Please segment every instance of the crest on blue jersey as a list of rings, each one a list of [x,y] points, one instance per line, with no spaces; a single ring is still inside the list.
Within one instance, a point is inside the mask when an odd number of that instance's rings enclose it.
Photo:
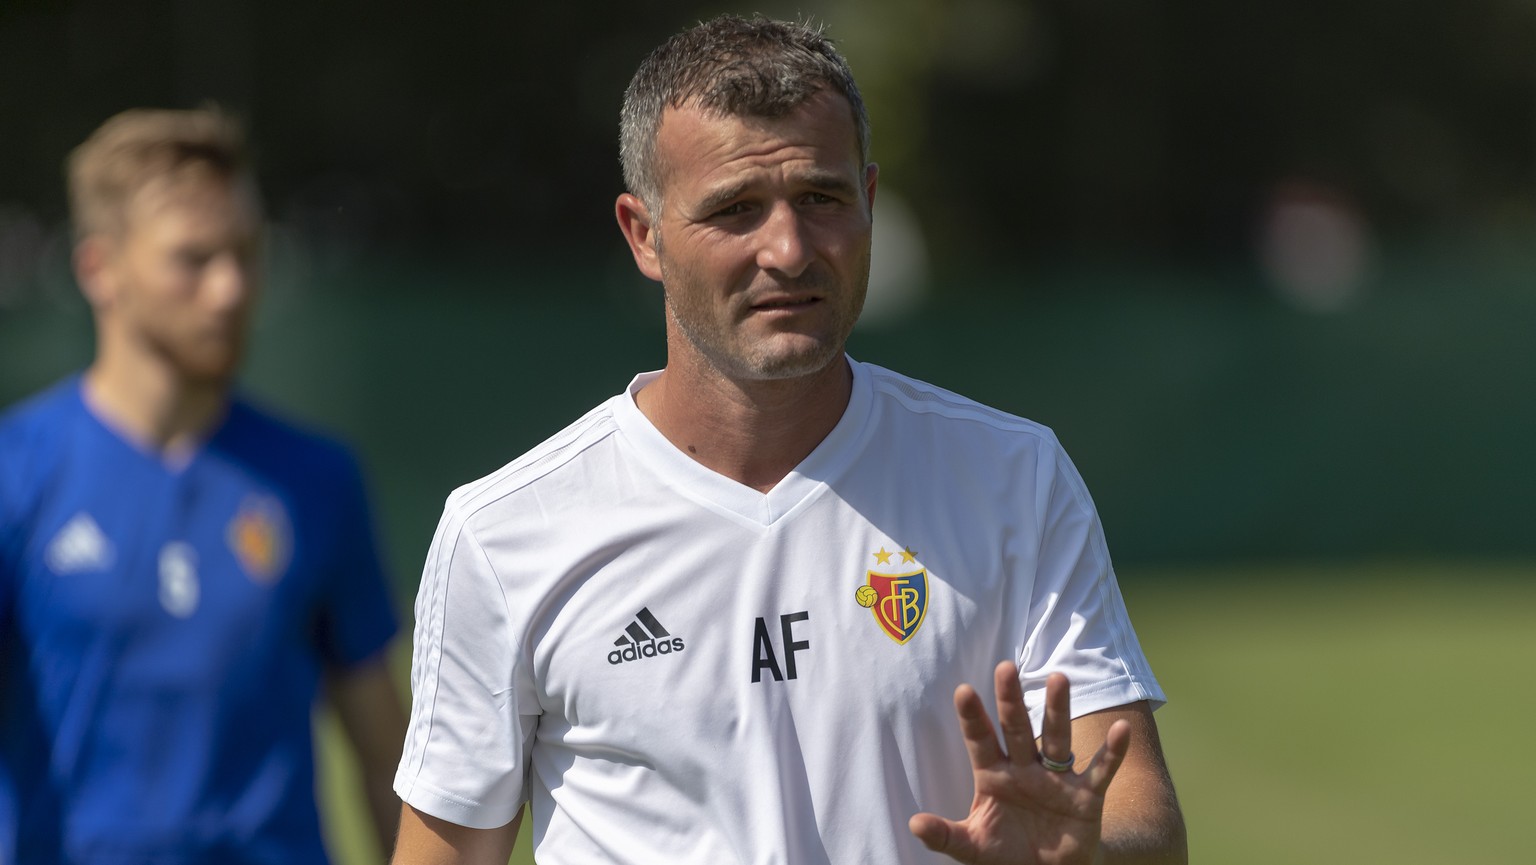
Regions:
[[[264,585],[274,583],[281,577],[287,566],[291,549],[291,532],[286,512],[279,500],[272,496],[252,495],[244,499],[227,529],[227,539],[231,550],[248,576],[253,580]]]

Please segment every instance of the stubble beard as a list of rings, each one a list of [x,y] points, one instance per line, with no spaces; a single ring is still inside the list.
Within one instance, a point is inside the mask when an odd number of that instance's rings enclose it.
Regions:
[[[142,333],[141,337],[147,348],[179,378],[188,385],[196,387],[225,389],[232,385],[244,356],[245,341],[244,326],[237,326],[237,332],[220,339],[203,339],[191,342],[179,335],[152,331]]]
[[[847,339],[862,310],[866,294],[869,270],[869,253],[867,249],[851,284],[825,292],[825,303],[839,303],[847,292],[855,292],[856,298],[851,308],[840,310],[828,327],[827,338],[817,339],[802,334],[786,333],[781,336],[790,339],[812,340],[810,346],[796,350],[777,349],[779,333],[760,340],[742,339],[734,322],[716,323],[715,309],[708,301],[710,289],[696,284],[687,269],[674,268],[660,255],[667,318],[702,360],[717,372],[733,381],[763,381],[795,379],[821,372],[843,355]],[[825,278],[813,277],[801,282],[800,286],[821,287],[828,284]]]

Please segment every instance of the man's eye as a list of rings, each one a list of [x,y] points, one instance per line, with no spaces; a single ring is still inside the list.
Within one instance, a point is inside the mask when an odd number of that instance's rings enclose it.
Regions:
[[[747,212],[748,206],[743,203],[735,203],[720,209],[715,212],[715,216],[720,217],[726,217],[740,215]]]
[[[823,204],[833,204],[838,202],[837,197],[824,193],[815,192],[808,194],[805,198],[807,203],[820,205]]]

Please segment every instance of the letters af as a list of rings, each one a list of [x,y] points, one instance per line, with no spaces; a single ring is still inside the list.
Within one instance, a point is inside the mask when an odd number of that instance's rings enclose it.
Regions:
[[[808,610],[779,615],[779,621],[785,665],[781,668],[765,617],[757,617],[755,627],[751,682],[756,683],[763,681],[763,674],[766,670],[774,681],[797,678],[796,652],[810,648],[810,640],[796,640],[793,629],[795,623],[810,619]]]

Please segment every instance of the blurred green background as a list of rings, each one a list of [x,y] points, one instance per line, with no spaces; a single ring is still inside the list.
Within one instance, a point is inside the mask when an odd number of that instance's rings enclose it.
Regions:
[[[1524,821],[1536,657],[1536,491],[1536,3],[1526,0],[1300,2],[1259,6],[1200,0],[840,0],[734,9],[823,19],[847,52],[869,100],[881,173],[871,305],[851,352],[1054,427],[1094,491],[1138,631],[1172,702],[1158,715],[1199,862],[1536,862]],[[260,400],[353,441],[370,472],[383,543],[405,613],[443,500],[452,488],[493,470],[663,360],[659,291],[635,273],[613,224],[618,99],[640,57],[672,31],[730,6],[684,2],[667,11],[610,1],[536,6],[469,0],[438,9],[374,0],[0,0],[0,405],[7,405],[88,361],[91,325],[69,276],[62,157],[110,113],[134,105],[187,106],[213,97],[248,119],[271,220],[269,288],[244,386]],[[324,726],[326,803],[339,865],[378,861],[359,829],[346,756]]]

